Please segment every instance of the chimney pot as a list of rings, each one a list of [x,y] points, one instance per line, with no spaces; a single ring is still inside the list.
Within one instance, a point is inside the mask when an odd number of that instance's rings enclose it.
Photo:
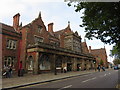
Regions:
[[[15,30],[18,30],[19,24],[19,20],[20,14],[18,12],[17,14],[13,16],[13,26]]]
[[[54,33],[53,32],[53,23],[49,23],[48,26],[48,32]]]
[[[89,46],[89,53],[91,53],[91,46]]]

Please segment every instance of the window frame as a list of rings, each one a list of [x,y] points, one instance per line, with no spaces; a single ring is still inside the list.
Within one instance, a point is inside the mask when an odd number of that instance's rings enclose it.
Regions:
[[[7,39],[6,42],[6,47],[7,49],[16,50],[17,46],[17,40]]]

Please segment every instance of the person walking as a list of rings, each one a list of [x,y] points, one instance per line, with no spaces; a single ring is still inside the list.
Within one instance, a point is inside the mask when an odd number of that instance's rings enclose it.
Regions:
[[[79,65],[79,71],[81,71],[81,67]]]
[[[97,68],[98,70],[100,73],[100,66],[99,64]]]
[[[7,64],[6,69],[6,78],[7,78],[11,77],[9,75],[9,66]]]
[[[9,78],[13,77],[12,76],[12,66],[9,66],[9,73],[8,71],[9,75]]]
[[[18,75],[19,77],[23,76],[22,65],[22,61],[20,61],[20,63],[18,71]]]
[[[103,66],[102,65],[102,70],[105,71],[105,67]]]
[[[67,71],[67,67],[64,67],[63,70],[65,74]]]

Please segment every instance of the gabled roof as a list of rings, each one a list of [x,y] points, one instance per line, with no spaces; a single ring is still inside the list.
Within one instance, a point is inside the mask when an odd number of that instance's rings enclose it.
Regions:
[[[1,23],[0,22],[2,31],[0,33],[5,34],[5,33],[10,34],[12,34],[12,36],[19,37],[21,37],[22,34],[17,32],[16,30],[15,32],[15,30],[12,26],[4,24],[5,23]]]
[[[38,20],[40,20],[42,22],[43,26],[45,26],[41,16],[41,12],[40,11],[38,17],[33,20],[28,24],[22,27],[22,28],[31,26],[32,24],[33,23],[37,21]]]
[[[55,34],[59,35],[64,33],[68,31],[72,32],[70,26],[70,22],[68,20],[68,26],[64,29],[54,32]]]
[[[1,23],[2,27],[2,30],[8,30],[6,31],[16,32],[14,28],[11,26],[7,25],[3,23]]]

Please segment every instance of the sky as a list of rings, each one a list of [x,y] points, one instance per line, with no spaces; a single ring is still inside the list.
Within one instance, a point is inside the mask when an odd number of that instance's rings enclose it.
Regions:
[[[70,25],[71,29],[75,32],[76,30],[81,37],[82,37],[82,41],[86,40],[88,47],[91,46],[92,50],[93,49],[105,48],[103,47],[105,46],[107,53],[109,63],[110,62],[112,62],[113,58],[112,59],[109,55],[113,45],[105,44],[101,42],[102,41],[96,39],[90,40],[89,40],[83,36],[85,36],[85,29],[78,26],[81,24],[82,24],[82,19],[79,17],[83,16],[83,11],[79,12],[75,12],[75,8],[72,6],[70,7],[66,4],[69,2],[64,2],[64,0],[1,0],[0,7],[0,22],[4,23],[8,25],[13,25],[13,16],[18,13],[20,13],[20,22],[21,24],[21,21],[23,26],[27,24],[32,22],[34,19],[38,17],[39,13],[40,12],[41,12],[41,16],[44,23],[47,28],[47,25],[52,22],[54,23],[53,30],[56,31],[66,28],[68,24],[68,21],[70,21]]]

